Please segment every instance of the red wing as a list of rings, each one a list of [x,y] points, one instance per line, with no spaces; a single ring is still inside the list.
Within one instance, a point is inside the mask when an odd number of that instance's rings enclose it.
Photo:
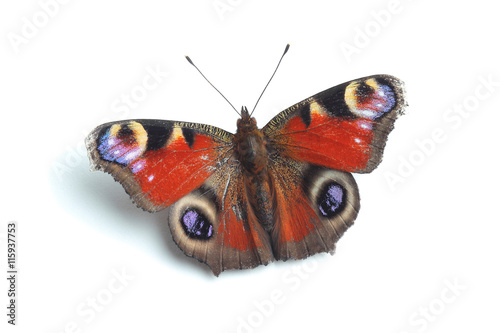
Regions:
[[[232,134],[212,126],[189,123],[155,120],[129,120],[104,124],[98,127],[87,137],[86,142],[92,168],[112,174],[115,179],[122,184],[127,192],[138,206],[151,212],[160,210],[172,204],[182,197],[200,186],[231,153]]]
[[[344,83],[317,94],[283,111],[270,121],[262,130],[269,140],[269,146],[288,157],[293,159],[344,171],[364,173],[372,171],[380,163],[388,133],[392,130],[395,119],[402,113],[405,106],[403,82],[391,76],[383,75],[375,75]]]

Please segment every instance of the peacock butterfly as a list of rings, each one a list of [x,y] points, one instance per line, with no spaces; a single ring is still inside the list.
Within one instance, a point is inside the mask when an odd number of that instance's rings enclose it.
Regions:
[[[209,265],[214,274],[218,276],[223,270],[251,268],[277,260],[302,259],[321,252],[334,252],[336,242],[353,223],[360,208],[358,187],[351,173],[368,173],[375,169],[381,161],[388,134],[406,106],[403,82],[389,75],[373,75],[340,84],[299,102],[278,114],[260,130],[246,107],[242,107],[235,135],[210,125],[164,120],[130,120],[107,123],[99,126],[90,133],[86,140],[92,170],[101,170],[110,174],[121,184],[138,207],[153,213],[170,206],[169,225],[174,241],[185,254]]]

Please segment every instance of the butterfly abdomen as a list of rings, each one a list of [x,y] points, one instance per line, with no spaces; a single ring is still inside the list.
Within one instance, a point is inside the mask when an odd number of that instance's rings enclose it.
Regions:
[[[254,175],[245,179],[245,188],[252,208],[260,224],[267,232],[271,232],[274,226],[275,204],[272,193],[272,188],[270,178],[268,172],[264,172]]]

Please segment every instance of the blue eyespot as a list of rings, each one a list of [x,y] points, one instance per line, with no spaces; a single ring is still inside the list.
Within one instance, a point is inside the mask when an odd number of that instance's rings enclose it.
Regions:
[[[142,155],[146,148],[147,138],[147,134],[142,125],[134,121],[132,121],[126,124],[115,124],[102,130],[98,140],[98,144],[97,148],[102,159],[107,161],[116,163],[127,166],[133,161]]]
[[[181,224],[185,232],[188,237],[197,239],[206,240],[210,238],[213,234],[213,227],[208,218],[196,209],[190,208],[185,211],[181,217]]]
[[[346,87],[345,94],[345,101],[351,112],[360,117],[365,119],[374,120],[393,110],[397,103],[395,92],[389,81],[383,78],[371,78],[364,81],[354,81]]]
[[[321,215],[327,218],[331,218],[338,214],[342,210],[345,203],[345,198],[346,192],[344,188],[339,184],[335,182],[331,182],[326,184],[318,197],[317,203],[319,211]]]

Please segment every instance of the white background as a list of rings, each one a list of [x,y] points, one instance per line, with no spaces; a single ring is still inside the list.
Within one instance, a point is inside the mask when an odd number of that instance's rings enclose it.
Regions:
[[[1,212],[1,267],[5,267],[7,221],[18,222],[18,326],[6,325],[7,286],[5,277],[0,285],[1,325],[13,332],[352,332],[498,332],[500,304],[498,177],[499,72],[498,13],[490,1],[457,2],[417,1],[248,1],[244,0],[196,1],[83,1],[4,1],[0,6],[0,78],[2,207]],[[91,173],[83,146],[84,136],[103,121],[131,118],[155,118],[207,123],[234,132],[237,115],[183,58],[188,54],[236,107],[252,107],[275,66],[287,42],[292,46],[255,113],[260,127],[282,109],[334,85],[366,75],[384,73],[395,75],[406,82],[409,107],[389,137],[383,163],[370,175],[356,175],[362,198],[362,208],[355,224],[339,242],[335,256],[325,254],[297,262],[275,263],[251,270],[225,272],[216,279],[205,265],[184,256],[171,239],[164,212],[149,214],[135,207],[119,185],[107,173]],[[132,108],[123,108],[122,96],[139,90],[150,69],[163,73],[159,84]],[[352,55],[341,51],[351,47]]]

